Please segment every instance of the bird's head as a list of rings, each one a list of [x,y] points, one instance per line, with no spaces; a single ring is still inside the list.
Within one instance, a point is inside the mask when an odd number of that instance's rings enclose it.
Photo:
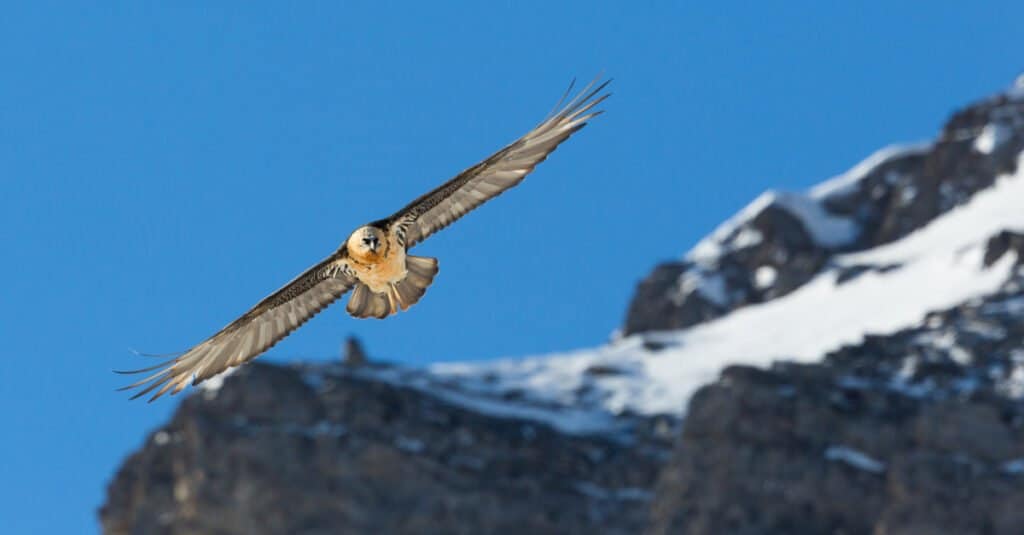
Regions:
[[[349,238],[347,242],[348,249],[351,253],[355,253],[357,257],[372,258],[376,257],[383,246],[386,239],[384,231],[378,228],[370,226],[365,226],[356,230]]]

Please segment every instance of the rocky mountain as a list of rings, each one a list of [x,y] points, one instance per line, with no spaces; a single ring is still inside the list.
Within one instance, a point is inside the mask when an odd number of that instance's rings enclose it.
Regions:
[[[170,423],[150,436],[145,447],[125,461],[101,513],[106,533],[464,533],[579,533],[607,528],[619,532],[638,532],[645,526],[651,486],[670,449],[669,437],[658,440],[652,426],[635,426],[629,448],[610,436],[562,434],[526,418],[498,418],[451,403],[420,390],[380,380],[376,374],[387,367],[281,367],[257,363],[228,378],[218,391],[207,391],[186,400]]]
[[[197,391],[127,459],[111,480],[99,520],[107,534],[444,533],[930,534],[935,533],[1017,534],[1024,530],[1024,338],[1024,81],[954,114],[933,142],[883,149],[845,173],[802,193],[767,192],[718,228],[681,259],[659,265],[639,285],[619,338],[608,344],[567,354],[412,368],[376,363],[354,342],[344,363],[282,366],[254,363]]]

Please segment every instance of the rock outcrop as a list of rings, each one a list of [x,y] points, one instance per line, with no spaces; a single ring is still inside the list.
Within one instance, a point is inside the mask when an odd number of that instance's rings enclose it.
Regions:
[[[640,428],[630,437],[577,436],[562,434],[531,421],[488,417],[409,388],[364,378],[349,366],[284,367],[254,362],[225,379],[223,386],[187,397],[168,424],[151,434],[142,449],[128,458],[110,485],[108,500],[99,513],[105,534],[221,534],[456,533],[637,533],[645,526],[651,487],[671,445]]]

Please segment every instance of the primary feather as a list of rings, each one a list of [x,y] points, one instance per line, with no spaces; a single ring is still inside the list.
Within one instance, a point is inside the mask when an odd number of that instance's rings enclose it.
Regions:
[[[522,137],[480,162],[462,172],[444,184],[420,197],[390,217],[387,221],[394,226],[404,244],[410,248],[482,204],[516,185],[564,141],[602,112],[591,110],[610,95],[600,93],[611,81],[606,81],[598,85],[596,78],[567,104]]]

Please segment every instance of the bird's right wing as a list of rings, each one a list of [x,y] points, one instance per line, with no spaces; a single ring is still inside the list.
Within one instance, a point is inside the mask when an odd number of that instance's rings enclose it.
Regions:
[[[121,373],[141,373],[160,370],[120,390],[146,386],[131,398],[142,396],[158,388],[150,402],[168,392],[179,393],[190,381],[194,386],[206,379],[257,357],[340,297],[354,285],[356,280],[348,266],[346,250],[342,249],[311,268],[283,287],[258,303],[253,308],[211,337],[179,356],[151,367]]]
[[[514,142],[435,189],[418,198],[386,220],[398,235],[399,241],[409,248],[445,227],[493,197],[516,185],[565,140],[602,112],[592,110],[610,95],[601,93],[611,80],[600,83],[595,79],[563,107],[556,106],[556,111],[536,127]]]

